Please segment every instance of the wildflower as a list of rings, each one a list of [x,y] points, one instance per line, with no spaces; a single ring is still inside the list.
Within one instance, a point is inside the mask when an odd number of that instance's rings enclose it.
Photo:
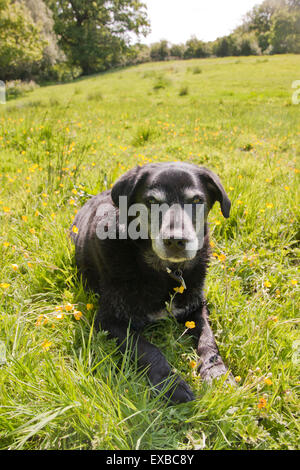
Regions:
[[[276,298],[279,298],[280,296],[280,291],[278,288],[275,293],[276,293]]]
[[[29,231],[31,234],[35,234],[35,229],[34,228],[30,228]]]
[[[28,222],[28,217],[24,215],[23,214],[22,219],[24,222]]]
[[[192,360],[191,362],[190,360],[189,366],[193,369],[197,366],[197,362]]]
[[[221,221],[217,220],[216,222],[215,220],[215,225],[217,226],[221,225]]]
[[[4,205],[3,210],[5,213],[10,213],[10,209],[11,210],[9,207],[5,206]]]
[[[52,344],[52,342],[47,340],[44,340],[42,344],[42,348],[46,351],[48,351]]]
[[[87,310],[92,310],[94,307],[94,305],[92,304],[87,304],[86,306]]]
[[[271,209],[275,206],[271,203],[267,203],[266,206],[268,209]]]
[[[218,257],[221,262],[225,261],[226,259],[226,255],[222,254],[220,255],[218,256],[220,257]]]
[[[17,271],[19,268],[20,267],[16,264],[12,264],[11,266],[14,271]]]
[[[215,243],[212,241],[210,241],[210,245],[212,248],[215,247]]]
[[[57,319],[63,319],[64,317],[63,313],[59,313],[54,317]]]
[[[235,380],[237,383],[241,382],[241,377],[240,376],[236,376],[235,379]]]
[[[9,247],[10,245],[10,243],[8,242],[4,242],[3,245],[5,248]]]
[[[267,400],[263,397],[262,396],[259,400],[258,407],[260,409],[266,408],[267,404]]]
[[[67,311],[72,311],[74,309],[74,305],[70,304],[68,304],[64,306],[64,309]]]
[[[269,386],[271,386],[273,383],[271,379],[269,378],[265,378],[264,381],[265,384]]]
[[[70,205],[74,205],[75,204],[75,200],[74,199],[70,199],[69,202]]]
[[[75,311],[74,314],[74,316],[76,320],[80,320],[82,316],[82,312],[80,311]]]
[[[298,282],[296,279],[292,279],[291,281],[291,285],[294,286],[296,286]]]
[[[77,190],[76,189],[72,189],[72,193],[76,195],[77,194]]]
[[[269,281],[268,280],[264,282],[264,287],[269,288],[273,285],[269,282],[271,281]]]
[[[194,321],[187,321],[185,324],[186,328],[190,329],[194,329],[196,326]]]
[[[243,201],[239,200],[237,202],[238,205],[243,205]]]
[[[79,230],[77,226],[73,225],[72,230],[73,233],[77,234]]]
[[[5,283],[0,283],[0,288],[7,289],[11,286],[9,285],[11,284],[7,283],[3,282]]]
[[[290,187],[288,186],[286,186],[284,187],[285,191],[289,191],[290,189]]]
[[[174,291],[177,293],[183,294],[183,293],[185,289],[186,288],[182,285],[179,287],[174,288]]]
[[[40,326],[41,323],[44,317],[44,316],[42,313],[37,319],[36,323],[35,324],[36,326]]]

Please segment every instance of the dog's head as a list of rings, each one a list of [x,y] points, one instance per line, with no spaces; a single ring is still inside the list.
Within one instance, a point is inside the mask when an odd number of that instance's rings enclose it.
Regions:
[[[193,259],[202,245],[202,235],[208,213],[217,200],[220,204],[222,213],[227,219],[229,216],[231,203],[217,175],[205,168],[186,163],[178,162],[174,163],[156,163],[134,168],[122,176],[114,185],[111,192],[111,196],[114,204],[119,207],[120,196],[127,197],[128,208],[134,204],[142,205],[146,208],[147,218],[140,218],[140,223],[147,223],[147,232],[151,245],[151,249],[159,259],[172,263],[181,263]]]

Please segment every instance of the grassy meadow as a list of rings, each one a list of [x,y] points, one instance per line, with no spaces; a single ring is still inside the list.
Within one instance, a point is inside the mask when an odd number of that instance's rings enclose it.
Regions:
[[[0,341],[0,449],[299,449],[299,334],[297,328],[299,324],[299,226],[297,220],[299,209],[300,105],[292,105],[292,82],[300,79],[300,56],[285,56],[212,59],[146,64],[86,78],[69,84],[41,87],[25,97],[10,101],[0,107]],[[222,356],[236,378],[237,387],[229,387],[221,380],[207,387],[190,366],[195,357],[192,340],[183,334],[184,328],[168,317],[145,330],[146,337],[160,347],[174,368],[189,382],[197,397],[195,402],[171,407],[152,393],[145,376],[118,351],[115,341],[108,339],[106,333],[92,330],[98,299],[91,293],[85,292],[75,276],[74,249],[67,234],[74,215],[90,196],[110,187],[119,176],[137,164],[180,160],[206,166],[219,174],[232,202],[231,218],[224,220],[217,204],[210,215],[212,257],[206,288],[213,328]]]

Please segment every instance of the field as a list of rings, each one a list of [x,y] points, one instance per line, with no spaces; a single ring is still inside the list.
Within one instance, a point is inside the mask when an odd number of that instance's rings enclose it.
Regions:
[[[214,59],[146,64],[84,79],[68,84],[42,87],[24,97],[0,106],[0,363],[0,449],[299,449],[299,402],[296,389],[299,385],[298,280],[299,236],[297,191],[299,187],[300,107],[292,104],[292,82],[300,79],[300,56],[286,56]],[[118,350],[115,342],[102,331],[97,334],[93,328],[98,298],[84,290],[76,277],[73,246],[67,235],[73,216],[90,196],[110,187],[120,175],[137,164],[168,160],[193,162],[210,168],[218,173],[232,201],[231,218],[224,220],[217,204],[210,215],[212,258],[206,286],[212,324],[222,356],[236,378],[237,387],[229,387],[221,380],[207,387],[189,365],[196,358],[192,341],[183,333],[184,329],[169,317],[148,328],[144,335],[162,349],[169,361],[191,385],[197,397],[195,402],[178,406],[169,406],[152,392],[146,379]]]

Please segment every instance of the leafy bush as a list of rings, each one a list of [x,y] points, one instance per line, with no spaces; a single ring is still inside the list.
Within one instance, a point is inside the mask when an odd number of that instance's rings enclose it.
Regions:
[[[189,89],[187,85],[182,85],[179,91],[179,96],[184,96],[188,95],[189,91]]]
[[[23,82],[20,80],[14,80],[6,82],[6,95],[7,99],[12,99],[25,95],[25,94],[34,90],[40,86],[36,84],[33,80],[32,80],[28,82]]]
[[[159,75],[156,80],[154,84],[153,89],[156,90],[164,89],[170,85],[171,83],[171,81],[169,79],[162,75]]]

